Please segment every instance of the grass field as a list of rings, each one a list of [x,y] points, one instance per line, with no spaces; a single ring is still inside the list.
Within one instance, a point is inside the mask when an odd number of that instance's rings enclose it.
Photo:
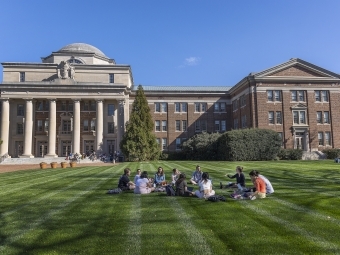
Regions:
[[[1,174],[0,205],[0,254],[143,254],[147,255],[158,254],[294,254],[340,254],[340,176],[340,165],[327,160],[323,161],[231,162],[209,162],[167,161],[162,162],[109,164],[104,167],[82,167],[62,169],[28,170]],[[163,166],[169,181],[171,169],[175,167],[189,176],[195,168],[196,164],[200,165],[203,171],[209,172],[215,186],[216,193],[229,196],[229,190],[219,190],[219,181],[228,181],[224,175],[235,171],[236,165],[243,165],[245,173],[247,186],[251,184],[248,174],[251,169],[257,169],[271,181],[275,190],[274,194],[263,200],[233,200],[229,197],[226,202],[215,203],[190,197],[168,197],[163,193],[155,193],[147,195],[136,195],[131,192],[117,195],[105,195],[107,190],[117,186],[118,179],[126,166],[133,170],[132,180],[137,167],[154,174],[158,166]]]

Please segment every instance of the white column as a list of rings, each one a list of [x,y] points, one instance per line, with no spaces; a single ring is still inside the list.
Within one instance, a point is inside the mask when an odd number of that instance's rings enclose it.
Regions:
[[[80,154],[80,101],[78,100],[74,100],[74,104],[73,111],[74,112],[73,117],[73,139],[72,143],[73,153],[77,153]]]
[[[22,156],[20,157],[27,157],[31,158],[35,157],[32,154],[32,146],[33,118],[33,106],[32,99],[26,99],[25,110],[25,115],[24,134],[24,151]]]
[[[47,155],[44,156],[46,157],[57,157],[56,152],[55,154],[56,138],[56,99],[50,99],[49,104],[49,116],[48,135],[48,151]]]
[[[1,126],[1,138],[3,142],[2,143],[0,147],[1,153],[0,151],[0,156],[3,156],[4,154],[8,154],[9,140],[9,122],[10,124],[9,117],[9,101],[8,99],[1,101],[2,105]]]
[[[103,101],[101,100],[97,100],[96,102],[97,106],[96,117],[96,149],[97,153],[101,153],[103,150]]]

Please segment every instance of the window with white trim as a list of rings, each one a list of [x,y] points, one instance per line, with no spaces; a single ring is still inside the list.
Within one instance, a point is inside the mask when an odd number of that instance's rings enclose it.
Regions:
[[[329,100],[328,91],[324,90],[316,90],[315,93],[315,101],[318,102],[329,102]]]
[[[180,120],[176,120],[175,123],[175,130],[177,131],[181,131],[181,124],[180,126],[181,122]]]
[[[206,103],[202,103],[196,102],[195,105],[195,112],[206,112],[207,108],[207,104]]]
[[[167,121],[166,120],[162,120],[162,131],[167,131]]]
[[[321,146],[325,145],[324,144],[323,132],[318,132],[318,144]]]
[[[175,105],[175,112],[187,112],[187,103],[182,103],[176,102]]]
[[[214,103],[214,112],[226,112],[226,103],[224,102],[218,102]]]
[[[187,131],[187,120],[182,120],[182,131]]]
[[[296,102],[305,102],[305,91],[297,90],[292,90],[291,93],[291,101]]]
[[[293,111],[293,124],[305,124],[307,123],[306,118],[306,114],[305,110],[302,110],[298,111]]]
[[[281,102],[281,91],[279,90],[267,90],[267,101],[270,102]]]
[[[161,103],[157,102],[156,104],[155,102],[155,112],[167,112],[167,103],[163,102]]]
[[[155,122],[155,131],[160,131],[160,122],[161,121],[157,120]]]
[[[162,148],[163,150],[167,150],[167,138],[162,138]]]

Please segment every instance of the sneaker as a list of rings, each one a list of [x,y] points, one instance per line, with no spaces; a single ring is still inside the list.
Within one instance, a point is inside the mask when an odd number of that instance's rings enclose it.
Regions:
[[[220,189],[224,188],[223,187],[222,182],[220,182]]]
[[[249,199],[251,200],[255,200],[256,198],[256,196],[253,196]]]

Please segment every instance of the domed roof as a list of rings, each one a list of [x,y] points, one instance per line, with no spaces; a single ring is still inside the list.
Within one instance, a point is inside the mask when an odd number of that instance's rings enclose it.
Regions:
[[[97,48],[91,45],[83,43],[73,43],[68,45],[67,45],[60,49],[58,52],[77,52],[94,53],[101,56],[105,56],[106,57],[104,53]]]

